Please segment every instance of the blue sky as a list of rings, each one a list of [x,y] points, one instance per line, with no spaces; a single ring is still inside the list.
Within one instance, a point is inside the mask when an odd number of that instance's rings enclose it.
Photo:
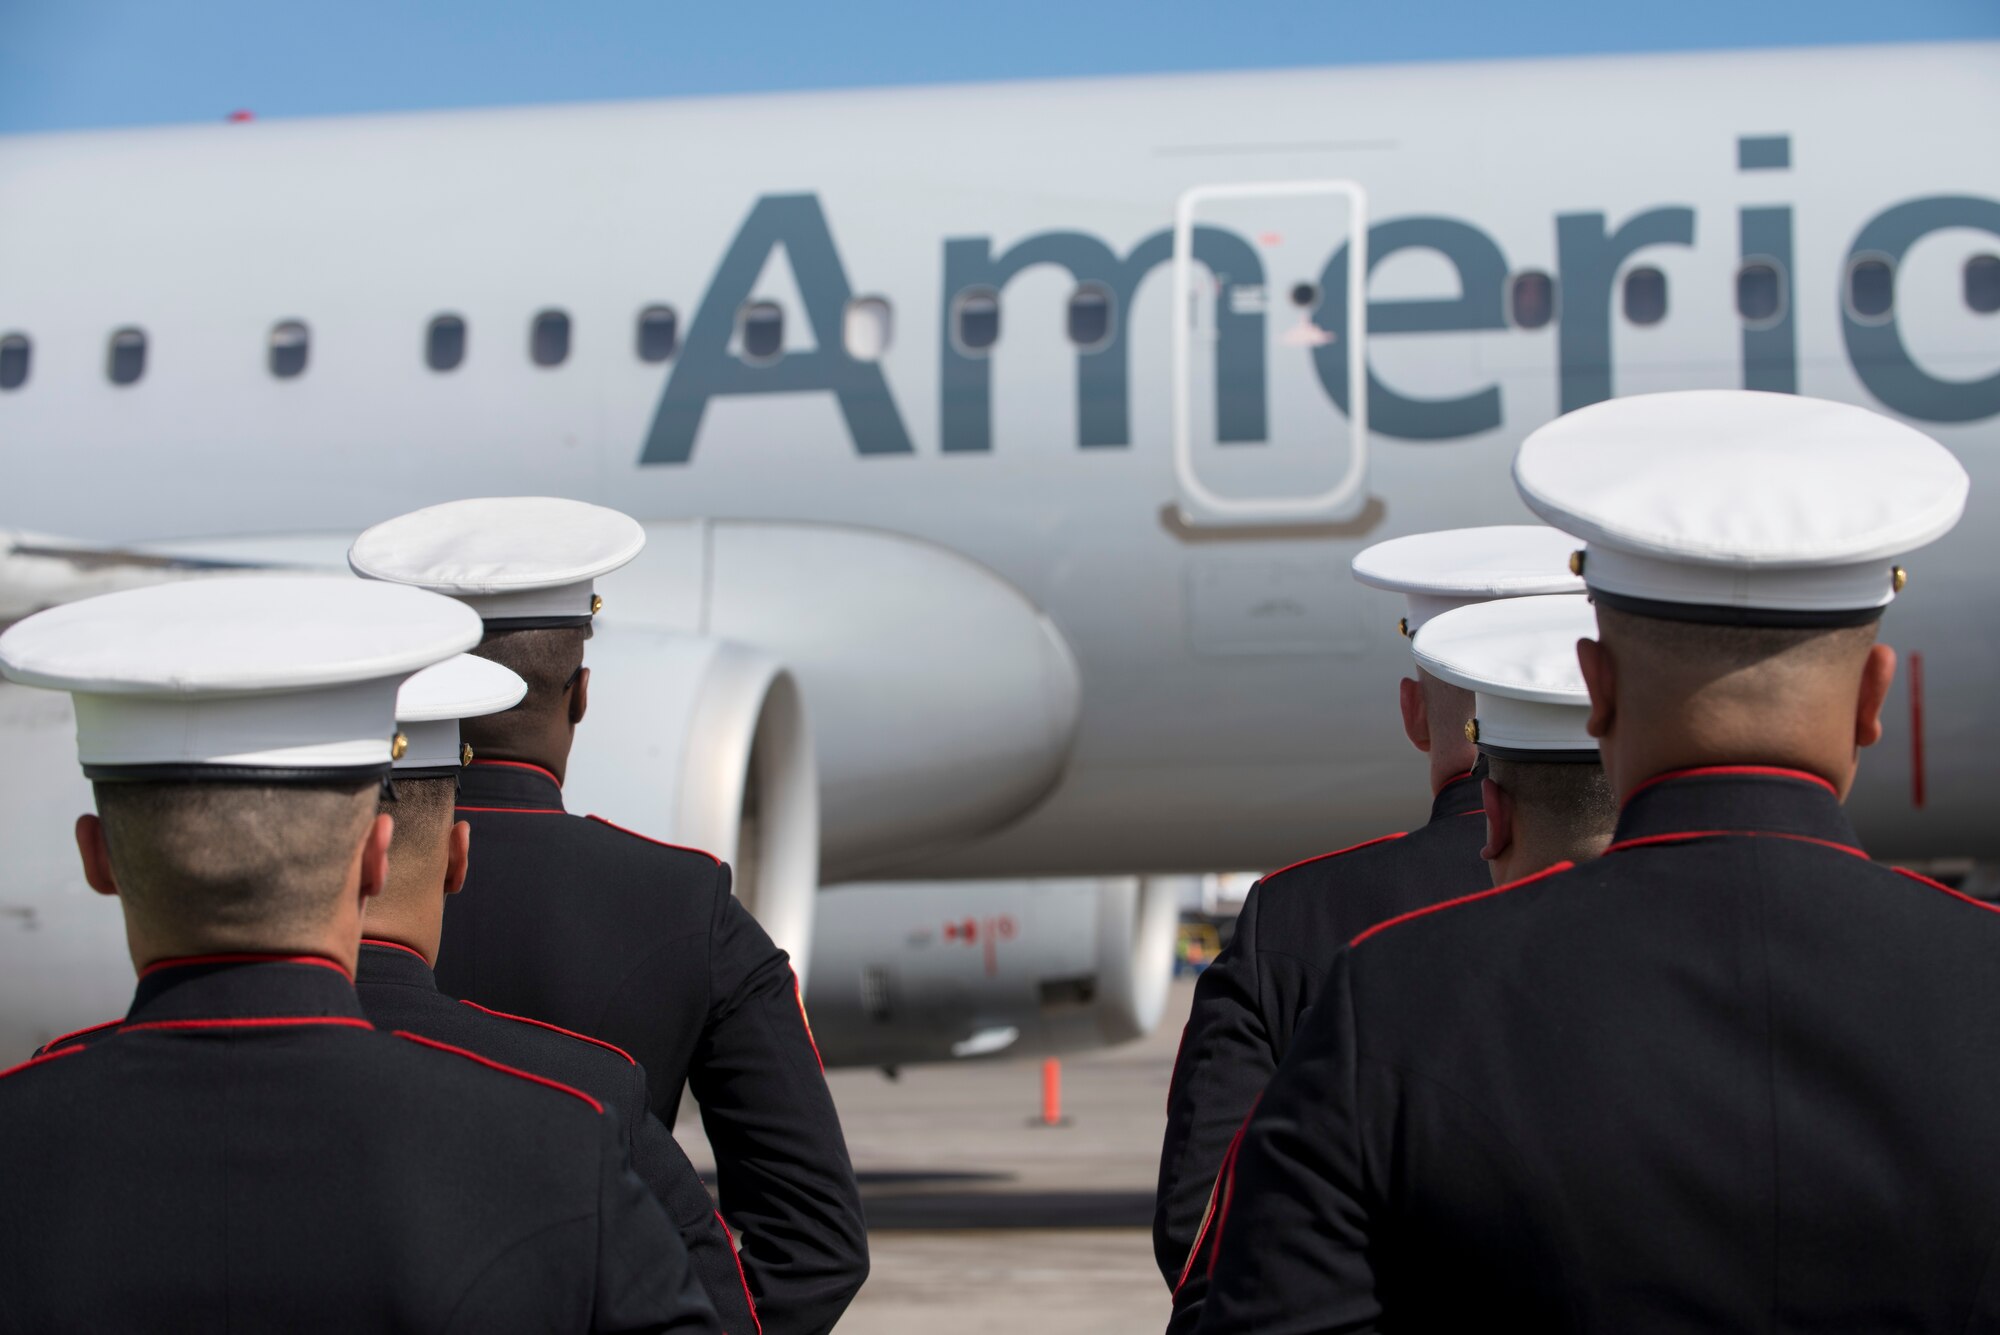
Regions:
[[[1992,0],[1572,0],[1530,4],[1500,0],[1010,0],[817,0],[651,0],[435,0],[0,0],[0,132],[213,120],[245,107],[261,117],[771,90],[1480,57],[2000,37],[2000,2]]]

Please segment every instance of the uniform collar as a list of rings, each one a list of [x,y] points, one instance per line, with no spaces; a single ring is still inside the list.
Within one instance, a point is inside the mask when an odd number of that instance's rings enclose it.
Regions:
[[[1626,801],[1619,818],[1612,849],[1638,841],[1650,842],[1697,834],[1724,833],[1774,835],[1830,844],[1860,854],[1859,842],[1832,785],[1815,775],[1779,767],[1737,765],[1695,768],[1662,774],[1641,785]]]
[[[418,952],[402,944],[364,937],[357,962],[356,980],[357,986],[390,985],[413,987],[433,992],[437,990],[434,973],[428,961]]]
[[[460,772],[458,801],[459,807],[545,811],[563,810],[561,786],[552,772],[538,765],[516,761],[475,759]]]
[[[266,1026],[285,1019],[367,1027],[352,981],[343,967],[325,957],[277,954],[227,954],[158,961],[143,970],[123,1029],[146,1027],[175,1029],[226,1028],[234,1021]]]
[[[1431,821],[1483,811],[1482,782],[1487,773],[1486,759],[1482,754],[1472,769],[1449,780],[1435,795],[1430,817]]]

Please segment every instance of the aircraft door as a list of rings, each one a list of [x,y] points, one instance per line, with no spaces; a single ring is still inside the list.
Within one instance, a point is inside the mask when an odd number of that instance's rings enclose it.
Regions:
[[[1356,518],[1367,502],[1367,403],[1365,363],[1366,195],[1360,184],[1342,179],[1203,185],[1182,193],[1176,209],[1172,262],[1171,429],[1180,522],[1192,528],[1339,523]]]

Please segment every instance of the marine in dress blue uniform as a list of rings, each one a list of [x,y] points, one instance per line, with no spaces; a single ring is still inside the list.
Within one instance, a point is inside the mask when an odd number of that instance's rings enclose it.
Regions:
[[[342,579],[214,579],[108,595],[40,613],[0,635],[0,669],[12,680],[74,693],[80,756],[100,808],[77,825],[86,880],[119,900],[140,982],[125,1019],[0,1075],[0,1329],[12,1331],[715,1331],[716,1322],[660,1206],[628,1168],[622,1135],[596,1098],[556,1081],[370,1024],[350,983],[364,900],[385,881],[389,825],[374,810],[393,752],[395,692],[402,678],[475,642],[478,620],[445,598]]]
[[[1214,1210],[1216,1177],[1237,1131],[1287,1050],[1335,951],[1358,932],[1383,919],[1466,892],[1485,883],[1481,789],[1475,749],[1462,732],[1473,711],[1471,693],[1421,671],[1400,684],[1402,714],[1412,742],[1429,756],[1434,796],[1426,824],[1293,864],[1260,879],[1244,902],[1230,942],[1200,978],[1170,1085],[1154,1218],[1155,1260],[1176,1296],[1177,1324],[1189,1324],[1198,1307],[1205,1238]],[[1429,619],[1457,607],[1486,600],[1579,590],[1582,585],[1564,565],[1574,540],[1541,526],[1498,526],[1412,535],[1374,545],[1356,556],[1352,570],[1362,583],[1398,594],[1405,602],[1396,633],[1412,637]]]
[[[1704,392],[1623,399],[1570,413],[1524,443],[1515,478],[1536,513],[1585,540],[1576,560],[1596,602],[1600,635],[1579,648],[1606,770],[1624,801],[1615,839],[1601,859],[1532,876],[1374,929],[1337,957],[1318,1004],[1248,1127],[1224,1190],[1228,1201],[1202,1331],[1275,1333],[1389,1328],[1578,1331],[1761,1329],[1968,1331],[2000,1323],[2000,913],[1930,881],[1870,862],[1841,809],[1860,748],[1876,740],[1895,662],[1874,625],[1904,582],[1903,558],[1950,530],[1964,508],[1968,479],[1948,453],[1918,432],[1855,407],[1751,392]]]
[[[437,980],[446,994],[599,1038],[629,1052],[647,1071],[651,1109],[671,1127],[684,1088],[693,1091],[715,1157],[722,1214],[741,1235],[741,1261],[766,1335],[816,1335],[832,1326],[867,1276],[866,1233],[850,1161],[789,961],[731,892],[730,869],[714,857],[565,811],[561,782],[573,728],[583,717],[590,683],[582,646],[600,602],[593,581],[631,560],[644,544],[644,531],[626,516],[595,506],[542,497],[458,501],[389,520],[359,537],[349,556],[358,574],[452,594],[480,612],[488,635],[476,652],[515,669],[530,682],[530,696],[516,709],[463,725],[477,753],[460,777],[460,808],[478,849],[464,892],[448,901]]]

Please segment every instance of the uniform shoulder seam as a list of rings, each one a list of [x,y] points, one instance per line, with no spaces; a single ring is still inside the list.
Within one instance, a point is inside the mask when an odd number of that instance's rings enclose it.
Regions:
[[[2000,906],[1982,900],[1946,885],[1934,879],[1906,868],[1898,866],[1890,868],[1899,875],[1922,884],[1989,913],[2000,913]]]
[[[39,1057],[54,1054],[56,1049],[80,1039],[123,1024],[126,1017],[122,1016],[63,1034],[50,1040],[37,1049],[34,1056]]]
[[[70,1047],[32,1057],[26,1061],[0,1071],[0,1080],[35,1067],[86,1051],[84,1047]]]
[[[596,814],[589,814],[587,819],[631,837],[656,846],[682,852],[695,854],[721,866],[721,860],[708,851],[695,847],[670,843],[625,827]]]
[[[1339,849],[1305,858],[1265,874],[1259,881],[1265,882],[1292,870],[1319,862],[1336,858],[1384,843],[1402,839],[1407,836],[1408,831],[1399,831],[1376,837]]]
[[[636,1060],[624,1049],[607,1041],[534,1018],[496,1010],[470,1000],[461,999],[460,1004],[497,1018],[549,1031],[567,1038],[604,1049],[636,1066]]]
[[[1349,948],[1355,947],[1389,928],[1423,917],[1491,898],[1536,882],[1572,868],[1577,864],[1566,860],[1552,865],[1528,876],[1479,892],[1419,908],[1385,920],[1366,929],[1349,942]]]
[[[562,1082],[502,1063],[467,1049],[404,1030],[396,1030],[394,1036],[423,1046],[455,1055],[501,1073],[566,1094],[584,1103],[601,1115],[604,1110],[600,1101],[588,1094]]]

